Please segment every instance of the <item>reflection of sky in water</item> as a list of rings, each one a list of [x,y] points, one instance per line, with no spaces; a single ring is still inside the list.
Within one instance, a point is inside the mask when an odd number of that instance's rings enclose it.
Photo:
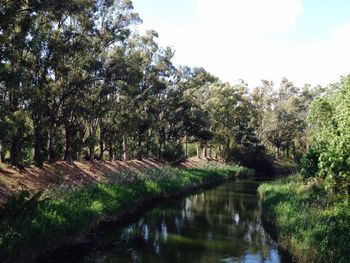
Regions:
[[[147,224],[146,223],[143,227],[143,236],[145,241],[148,241],[149,237],[149,228]]]
[[[161,230],[163,239],[163,241],[165,241],[166,243],[168,235],[167,229],[167,226],[165,222],[163,222],[161,226]]]
[[[240,218],[238,213],[233,212],[233,219],[235,223],[235,224],[239,224],[239,222]]]
[[[95,250],[90,251],[85,255],[75,256],[74,261],[64,260],[64,262],[113,262],[205,262],[255,262],[274,263],[281,262],[281,257],[274,243],[264,229],[260,221],[259,204],[256,192],[257,184],[243,181],[230,183],[178,200],[169,200],[155,207],[146,213],[140,218],[127,226],[112,228],[107,231],[98,234],[98,241]]]

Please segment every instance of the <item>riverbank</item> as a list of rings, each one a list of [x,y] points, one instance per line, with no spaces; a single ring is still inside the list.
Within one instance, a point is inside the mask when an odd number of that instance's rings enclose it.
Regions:
[[[124,170],[109,174],[107,182],[101,182],[78,188],[71,187],[59,188],[50,191],[42,192],[30,197],[23,192],[5,205],[1,217],[0,229],[1,233],[0,242],[0,257],[19,262],[36,258],[48,249],[81,236],[102,221],[107,221],[113,218],[119,217],[148,201],[161,198],[200,186],[204,184],[213,183],[227,179],[231,177],[246,174],[253,174],[252,170],[238,166],[231,166],[218,165],[199,168],[181,169],[167,166],[145,169],[141,171]]]
[[[0,206],[3,204],[14,194],[24,190],[33,193],[49,189],[59,188],[65,185],[77,188],[86,187],[87,185],[108,182],[109,175],[117,172],[126,171],[140,172],[145,169],[149,169],[158,168],[167,163],[157,159],[145,159],[141,160],[119,161],[97,161],[91,162],[82,160],[78,162],[68,163],[61,161],[53,163],[45,163],[41,169],[33,165],[19,169],[8,164],[0,163]],[[209,164],[220,165],[221,162],[214,160],[207,161],[207,160],[195,158],[190,158],[179,164],[179,167],[186,168],[198,168]]]
[[[325,191],[321,181],[313,181],[306,184],[299,176],[292,176],[275,181],[263,184],[258,189],[262,204],[262,209],[263,217],[267,225],[273,229],[278,240],[279,245],[290,252],[296,258],[298,262],[333,262],[342,263],[349,262],[350,250],[350,205],[346,198]]]

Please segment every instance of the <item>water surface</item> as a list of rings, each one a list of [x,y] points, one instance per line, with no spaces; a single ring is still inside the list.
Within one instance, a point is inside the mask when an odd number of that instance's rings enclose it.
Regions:
[[[111,262],[192,262],[264,262],[268,263],[285,262],[277,248],[276,244],[263,228],[260,216],[260,208],[256,190],[259,183],[250,179],[238,180],[209,189],[203,190],[188,196],[164,201],[143,214],[136,217],[127,224],[110,227],[97,233],[95,247],[87,251],[77,252],[65,259],[64,262]]]

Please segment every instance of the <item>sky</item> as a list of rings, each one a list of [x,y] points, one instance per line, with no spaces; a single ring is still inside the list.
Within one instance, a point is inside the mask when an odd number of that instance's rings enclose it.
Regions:
[[[174,64],[195,67],[203,67],[208,71],[226,82],[236,83],[241,79],[248,83],[250,88],[260,84],[262,79],[271,80],[277,85],[284,76],[300,87],[304,84],[323,85],[338,81],[340,77],[350,74],[350,0],[133,0],[135,10],[144,22],[139,27],[140,33],[153,28],[159,33],[158,43],[164,47],[171,46],[175,51]]]

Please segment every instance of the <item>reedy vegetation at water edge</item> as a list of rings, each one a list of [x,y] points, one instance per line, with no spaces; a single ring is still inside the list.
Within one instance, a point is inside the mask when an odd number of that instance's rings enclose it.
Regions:
[[[259,187],[259,192],[262,203],[262,210],[264,219],[275,228],[276,234],[280,245],[291,252],[298,262],[311,262],[344,263],[348,262],[350,253],[350,205],[348,200],[338,197],[325,190],[325,183],[315,182],[305,183],[301,176],[293,176],[286,179],[278,180],[272,183],[265,183]]]

